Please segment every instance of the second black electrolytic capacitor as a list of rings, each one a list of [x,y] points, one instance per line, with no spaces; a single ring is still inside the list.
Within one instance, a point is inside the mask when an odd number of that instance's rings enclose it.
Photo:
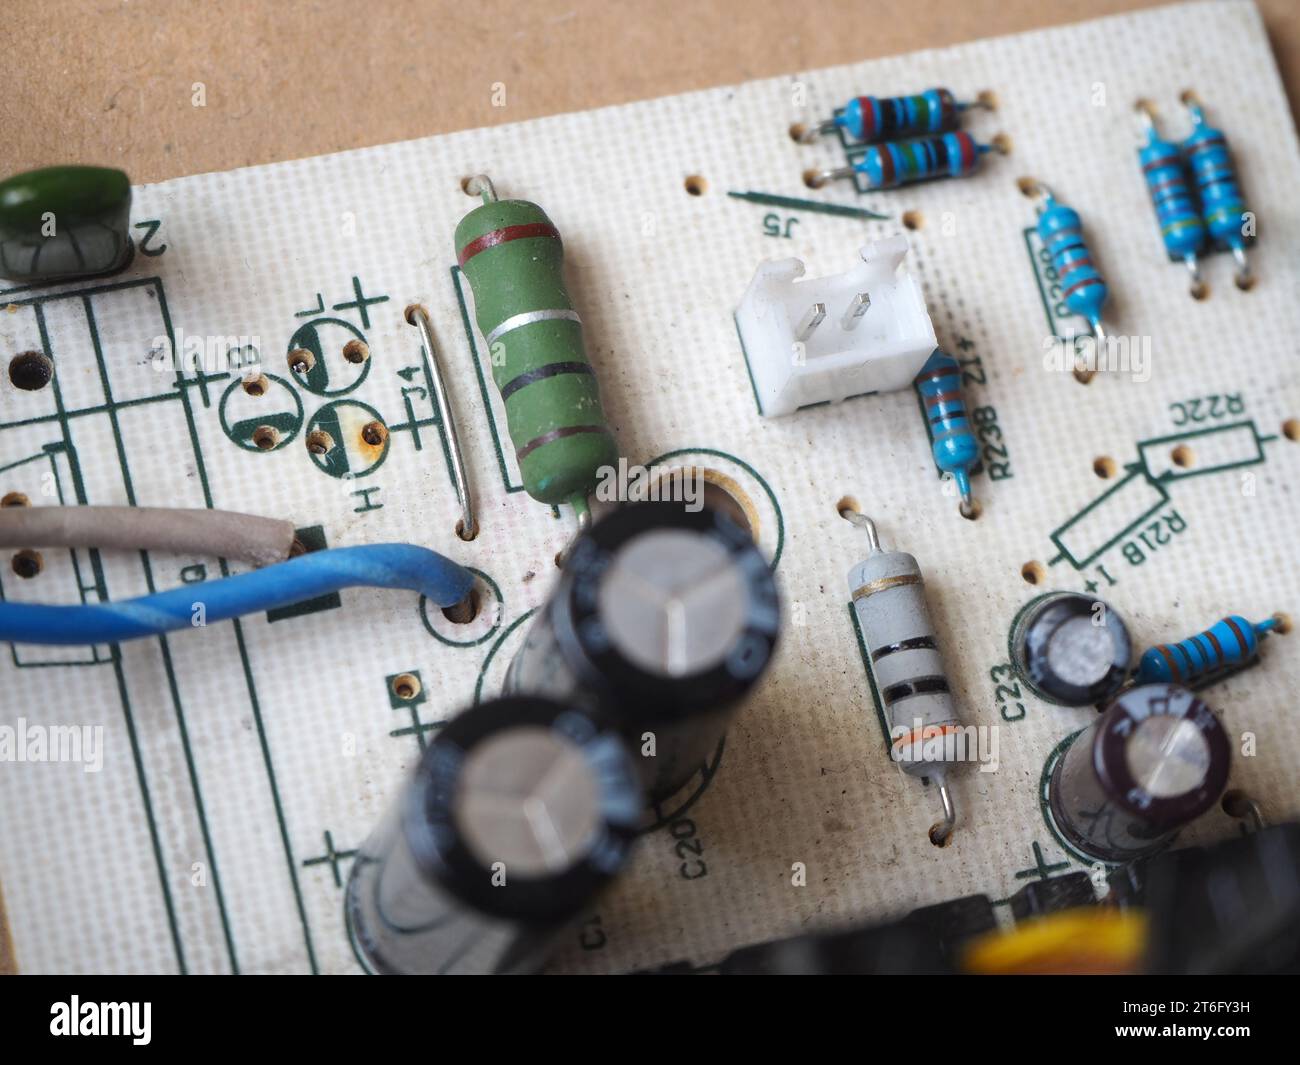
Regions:
[[[557,588],[541,611],[510,668],[505,687],[515,693],[532,692],[605,709],[618,720],[634,754],[639,753],[651,800],[665,799],[686,783],[717,747],[733,714],[771,661],[778,635],[781,609],[771,568],[746,532],[719,510],[666,502],[627,503],[600,520],[572,544]]]
[[[389,974],[504,974],[536,971],[543,963],[557,935],[611,882],[625,863],[636,833],[644,799],[637,772],[620,734],[598,714],[533,696],[486,701],[462,712],[439,730],[386,816],[355,857],[345,895],[346,926],[358,958],[369,972]]]

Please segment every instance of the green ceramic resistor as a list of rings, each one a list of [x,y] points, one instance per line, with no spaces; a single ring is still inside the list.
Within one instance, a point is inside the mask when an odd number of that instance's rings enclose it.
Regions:
[[[584,352],[581,321],[567,293],[562,275],[562,246],[558,232],[540,206],[524,200],[498,200],[488,179],[476,178],[485,202],[462,219],[454,234],[458,260],[473,292],[476,318],[490,354],[493,376],[505,404],[509,433],[528,494],[545,504],[571,503],[583,521],[602,468],[618,465],[618,449],[604,417],[595,373]]]
[[[0,182],[0,276],[19,282],[53,282],[117,272],[129,264],[135,250],[129,235],[131,185],[126,173],[116,169],[87,166],[57,166],[18,174]]]

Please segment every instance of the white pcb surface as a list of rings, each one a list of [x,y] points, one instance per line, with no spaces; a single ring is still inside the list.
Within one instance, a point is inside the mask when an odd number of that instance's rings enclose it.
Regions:
[[[1300,411],[1300,230],[1297,139],[1258,13],[1246,2],[1189,5],[609,109],[175,181],[138,189],[132,216],[140,252],[127,273],[108,281],[0,294],[0,358],[43,347],[56,359],[58,393],[0,387],[0,493],[56,487],[66,503],[213,506],[287,517],[338,545],[407,540],[439,549],[491,576],[501,600],[463,629],[399,591],[344,591],[340,607],[271,622],[264,615],[110,649],[6,648],[0,662],[3,723],[103,725],[105,766],[0,764],[0,877],[22,971],[356,972],[340,908],[350,859],[438,722],[497,687],[573,526],[517,490],[517,471],[498,457],[491,383],[483,390],[453,277],[453,227],[473,203],[459,187],[464,175],[486,170],[503,196],[537,200],[564,234],[568,277],[622,453],[638,463],[671,453],[730,478],[751,500],[788,609],[784,644],[760,692],[734,722],[712,782],[675,827],[648,833],[623,880],[560,946],[555,969],[617,972],[684,958],[702,964],[744,944],[977,892],[1002,900],[1044,871],[1081,866],[1043,821],[1039,779],[1053,748],[1093,716],[999,689],[1012,615],[1039,590],[1094,588],[1123,615],[1140,647],[1190,636],[1225,614],[1297,610],[1300,449],[1282,430]],[[967,402],[986,429],[986,472],[974,479],[983,516],[963,521],[937,477],[914,392],[873,395],[771,421],[759,418],[731,314],[760,259],[799,256],[812,276],[846,269],[863,242],[898,232],[904,210],[921,213],[908,262],[922,280],[941,345],[968,363]],[[954,689],[967,722],[997,727],[999,770],[954,775],[960,822],[950,847],[927,842],[937,800],[888,762],[848,607],[847,572],[865,553],[864,537],[835,511],[847,495],[878,521],[884,540],[919,558]],[[801,172],[843,161],[835,140],[800,147],[786,133],[791,122],[819,118],[854,94],[913,92],[930,85],[997,93],[999,110],[967,119],[982,141],[1003,130],[1013,146],[971,178],[862,197],[848,185],[809,192]],[[1134,98],[1156,100],[1166,135],[1186,135],[1177,93],[1192,85],[1231,140],[1247,201],[1259,218],[1254,291],[1237,291],[1227,255],[1206,259],[1210,299],[1191,301],[1181,268],[1165,261],[1135,157]],[[1087,386],[1042,364],[1050,324],[1026,233],[1035,215],[1014,179],[1033,174],[1080,212],[1111,290],[1110,331],[1151,339],[1151,380],[1102,373]],[[1254,756],[1235,758],[1231,779],[1277,820],[1298,816],[1300,648],[1293,636],[1268,639],[1261,665],[1209,690],[1233,738],[1254,733]],[[50,551],[37,579],[0,572],[4,597],[60,602],[127,597],[220,572],[217,560]],[[458,510],[414,331],[401,316],[413,300],[431,309],[483,522],[472,544],[453,535]],[[249,338],[271,383],[263,397],[245,395],[237,373],[182,381],[152,369],[149,350],[169,329],[184,337]],[[314,327],[327,353],[329,380],[318,395],[291,378],[284,356]],[[303,444],[318,423],[343,432],[354,477],[331,477]],[[750,192],[877,210],[885,222],[758,203],[727,194]],[[391,705],[388,677],[418,670],[426,699],[413,708]],[[377,416],[391,428],[381,464],[355,444],[360,425]],[[1239,831],[1217,808],[1183,836],[1201,842]],[[281,428],[281,446],[267,453],[236,443],[264,423]],[[373,352],[362,381],[340,348],[356,334]],[[1037,588],[1021,576],[1031,562],[1043,567]]]

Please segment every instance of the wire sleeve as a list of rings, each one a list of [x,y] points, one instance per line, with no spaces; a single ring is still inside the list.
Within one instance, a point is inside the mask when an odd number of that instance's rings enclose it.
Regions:
[[[196,508],[184,509],[113,506],[25,506],[0,508],[0,547],[55,547],[130,550],[152,550],[244,560],[262,566],[287,559],[296,532],[291,522],[234,512]]]

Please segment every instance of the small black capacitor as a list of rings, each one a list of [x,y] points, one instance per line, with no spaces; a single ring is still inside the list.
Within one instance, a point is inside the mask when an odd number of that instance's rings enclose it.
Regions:
[[[1030,882],[1010,897],[1010,907],[1013,917],[1018,921],[1064,910],[1093,905],[1098,901],[1092,878],[1088,873],[1076,871]]]
[[[1069,706],[1091,705],[1108,699],[1122,687],[1132,668],[1132,645],[1126,626],[1116,611],[1098,598],[1076,592],[1056,592],[1040,596],[1024,606],[1012,624],[1011,653],[1016,670],[1033,693],[1046,701]]]
[[[903,919],[902,924],[924,929],[933,936],[943,954],[955,968],[959,966],[959,956],[964,945],[972,939],[996,930],[998,925],[992,901],[985,894],[965,896],[913,910]]]
[[[636,834],[644,800],[636,768],[622,739],[611,724],[585,710],[538,697],[507,697],[473,706],[449,722],[433,739],[397,800],[355,858],[344,897],[347,926],[357,957],[370,972],[404,974],[480,974],[529,972],[540,968],[555,938],[621,870]]]
[[[1211,709],[1188,690],[1171,684],[1134,686],[1121,694],[1089,727],[1077,735],[1057,762],[1048,783],[1048,800],[1053,819],[1064,838],[1081,852],[1105,861],[1123,862],[1161,848],[1177,830],[1208,811],[1223,793],[1230,767],[1231,751],[1227,733]]]
[[[669,502],[628,503],[603,517],[573,543],[554,593],[543,607],[511,665],[504,687],[511,692],[534,692],[581,705],[599,706],[617,720],[635,756],[645,751],[648,733],[653,736],[654,756],[638,758],[651,800],[665,799],[683,786],[715,750],[734,714],[762,674],[774,653],[780,622],[779,598],[770,566],[747,533],[721,510]]]

